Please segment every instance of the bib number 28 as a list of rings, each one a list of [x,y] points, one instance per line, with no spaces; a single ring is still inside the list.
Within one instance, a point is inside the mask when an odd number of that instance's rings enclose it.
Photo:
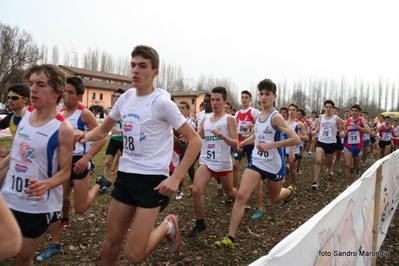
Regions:
[[[124,136],[124,144],[125,142],[124,148],[129,150],[134,151],[135,148],[134,143],[134,138],[131,136]]]

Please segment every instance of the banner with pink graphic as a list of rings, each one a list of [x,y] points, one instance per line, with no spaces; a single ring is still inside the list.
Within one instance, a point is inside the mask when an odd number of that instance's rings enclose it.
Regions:
[[[251,264],[250,266],[271,265],[370,265],[375,262],[376,256],[389,256],[390,254],[380,249],[388,230],[390,222],[399,202],[399,150],[394,153],[374,163],[361,177],[329,204],[304,224],[285,238],[272,249],[269,254],[260,258]]]

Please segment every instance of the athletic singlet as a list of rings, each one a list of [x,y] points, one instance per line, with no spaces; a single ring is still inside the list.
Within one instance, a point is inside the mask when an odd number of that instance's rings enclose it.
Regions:
[[[255,136],[254,147],[252,154],[252,164],[258,168],[267,172],[281,176],[285,175],[285,148],[274,148],[269,150],[265,152],[260,152],[257,147],[258,144],[263,143],[269,143],[284,140],[283,133],[280,131],[275,129],[272,124],[272,118],[275,114],[279,114],[277,110],[273,110],[265,120],[266,121],[260,121],[260,114],[255,122],[254,131]]]
[[[327,120],[323,114],[320,119],[320,127],[318,137],[318,141],[323,143],[328,144],[336,143],[337,127],[336,118],[338,117],[334,114],[331,118]]]
[[[175,103],[170,100],[162,89],[156,89],[150,94],[143,96],[136,96],[136,89],[130,89],[120,96],[109,116],[114,120],[121,119],[123,132],[123,154],[120,159],[119,171],[127,173],[158,175],[169,176],[169,166],[172,159],[173,142],[172,127],[176,129],[180,128],[186,121],[184,117],[179,110]]]
[[[115,133],[111,134],[110,138],[115,140],[118,141],[122,142],[123,140],[123,136],[122,132],[120,133]],[[114,128],[121,129],[122,129],[122,124],[121,120],[119,120],[115,123]]]
[[[205,117],[203,125],[205,138],[204,137],[200,157],[200,164],[204,164],[213,171],[217,172],[230,171],[233,167],[232,163],[232,159],[230,155],[230,147],[225,141],[211,133],[211,130],[218,129],[225,137],[231,137],[229,132],[227,120],[230,115],[226,114],[215,122],[211,122],[209,117]]]
[[[297,135],[300,136],[301,131],[299,129],[298,122],[296,121],[294,121],[289,127],[294,130]],[[300,144],[294,146],[294,154],[299,154],[300,152]],[[289,155],[290,149],[289,145],[288,147],[285,147],[286,151],[286,154]],[[284,138],[284,139],[288,139],[290,137],[284,133],[283,132]],[[287,123],[288,125],[288,121],[286,121]],[[302,141],[301,142],[302,144]]]
[[[381,125],[379,133],[380,137],[381,137],[381,141],[390,141],[391,137],[392,127],[393,126],[385,127],[385,125]]]
[[[347,134],[344,139],[345,147],[349,149],[355,149],[362,150],[364,147],[363,139],[363,135],[362,132],[351,125],[352,121],[356,126],[360,126],[363,127],[362,118],[360,117],[355,120],[351,118],[349,118],[346,122],[346,126]]]
[[[391,133],[391,139],[399,139],[399,126],[396,127],[392,126],[392,129],[396,136],[395,138]]]
[[[239,134],[240,132],[242,136],[248,136],[252,131],[252,127],[248,129],[244,129],[244,125],[245,126],[249,124],[254,124],[255,122],[253,114],[252,115],[253,112],[259,114],[259,110],[258,112],[257,110],[252,108],[249,108],[245,110],[240,110],[236,113],[235,117],[237,122],[237,131]],[[243,139],[239,137],[238,141],[242,143]],[[257,112],[254,111],[256,110]]]
[[[371,138],[370,134],[366,133],[363,133],[363,141],[369,141]],[[371,124],[368,120],[367,123],[370,128],[371,126]]]
[[[81,104],[80,103],[74,113],[67,118],[65,118],[71,125],[72,126],[74,130],[79,130],[85,132],[85,133],[89,131],[89,130],[88,126],[84,123],[81,116],[83,108],[87,108],[83,105]],[[86,154],[90,149],[92,145],[92,144],[91,140],[83,144],[76,142],[74,148],[73,152],[73,156],[81,156]],[[63,115],[66,110],[65,108],[62,108],[59,113]]]
[[[39,214],[60,211],[63,203],[63,191],[62,184],[45,192],[44,198],[38,202],[32,197],[28,197],[26,190],[29,185],[29,179],[34,178],[40,180],[45,180],[51,177],[58,172],[58,146],[59,128],[65,118],[59,114],[45,125],[38,127],[31,126],[29,122],[29,117],[34,109],[31,105],[27,109],[19,124],[13,143],[9,168],[1,192],[9,208],[22,212]]]

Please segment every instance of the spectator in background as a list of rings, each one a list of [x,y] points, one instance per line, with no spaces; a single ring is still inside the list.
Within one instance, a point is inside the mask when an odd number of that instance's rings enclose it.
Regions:
[[[0,129],[4,129],[9,128],[12,136],[14,138],[16,130],[21,119],[21,113],[23,109],[29,101],[29,89],[27,86],[20,84],[13,84],[8,89],[8,95],[7,97],[9,106],[13,112],[9,114],[4,118],[0,122]],[[3,147],[0,147],[0,157],[4,157],[8,155],[8,150]]]

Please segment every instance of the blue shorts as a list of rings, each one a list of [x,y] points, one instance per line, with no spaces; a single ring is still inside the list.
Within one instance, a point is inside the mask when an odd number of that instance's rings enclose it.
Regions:
[[[371,143],[371,141],[369,140],[364,140],[363,143],[364,147],[369,147]]]
[[[252,164],[249,164],[247,167],[247,169],[250,169],[255,171],[259,173],[260,173],[262,180],[269,179],[274,182],[277,182],[283,179],[283,175],[278,175],[270,173],[261,169],[260,169]]]
[[[249,162],[252,155],[252,150],[253,152],[254,146],[252,145],[247,145],[243,147],[243,151],[240,153],[235,149],[232,150],[233,154],[234,160],[240,161],[240,163],[245,154],[247,157],[248,162]]]
[[[22,212],[10,209],[12,212],[18,223],[21,230],[22,236],[26,238],[31,238],[33,239],[38,237],[45,233],[50,223],[52,223],[60,219],[60,212],[46,213],[37,214],[27,213]]]
[[[126,173],[118,171],[117,177],[114,185],[115,187],[111,194],[113,198],[127,205],[145,208],[154,208],[168,204],[169,198],[166,196],[159,194],[154,188],[158,186],[161,182],[169,177],[160,175],[145,175],[129,173]]]
[[[358,157],[362,155],[363,154],[363,150],[359,149],[352,149],[345,147],[344,146],[344,151],[350,152],[352,155],[352,157]]]

